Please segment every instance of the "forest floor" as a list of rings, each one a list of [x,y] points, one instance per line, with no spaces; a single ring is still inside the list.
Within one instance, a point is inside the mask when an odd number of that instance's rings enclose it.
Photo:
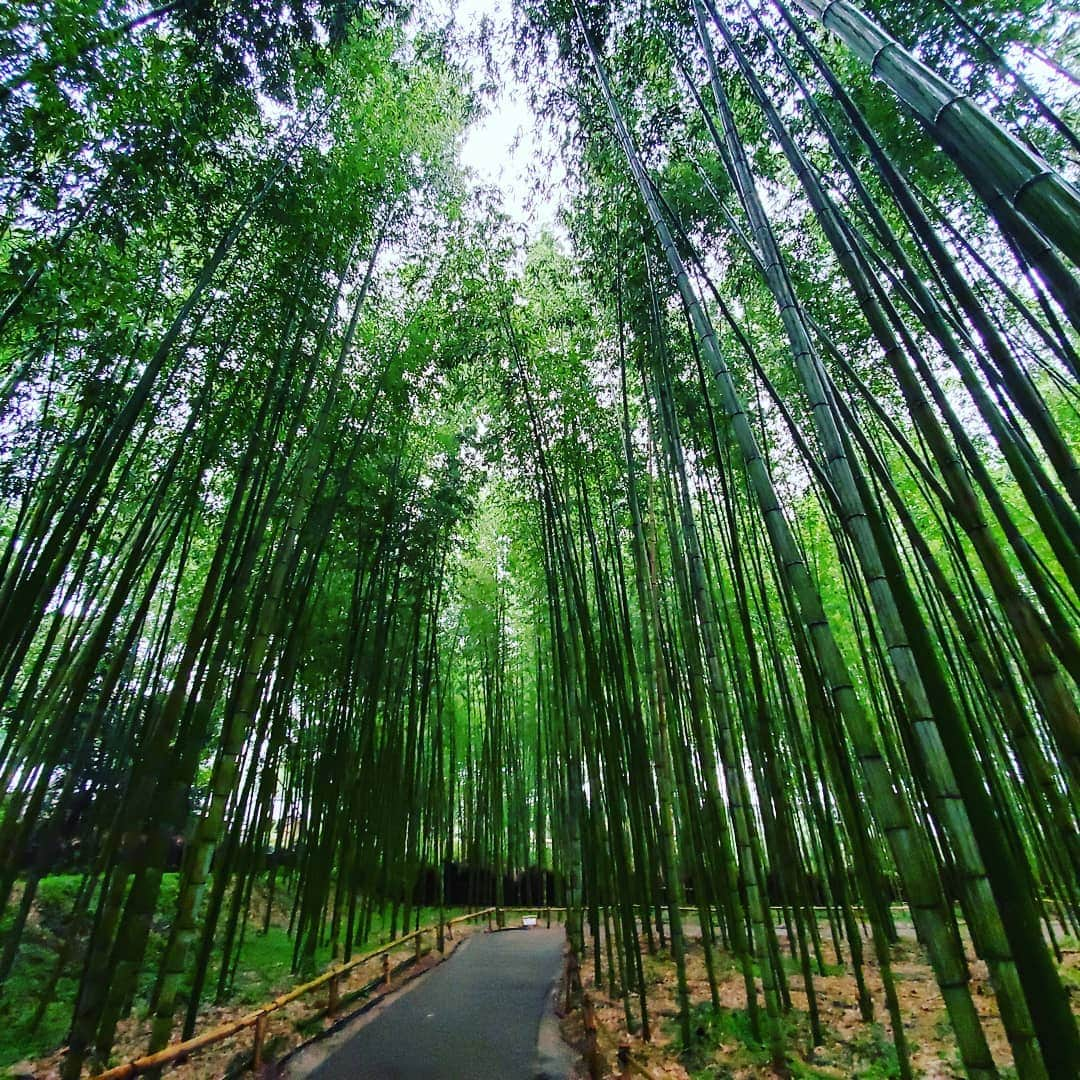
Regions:
[[[43,879],[19,956],[0,997],[0,1076],[18,1080],[52,1080],[58,1076],[80,970],[78,949],[69,958],[41,1016],[35,1016],[42,993],[48,987],[69,935],[85,936],[88,927],[72,926],[69,913],[80,878],[59,876]],[[195,1031],[201,1033],[245,1015],[305,980],[292,972],[293,940],[288,935],[290,896],[279,890],[266,934],[261,933],[266,891],[255,890],[251,917],[230,993],[220,1005],[214,1002],[221,957],[213,956]],[[110,1062],[114,1064],[144,1055],[149,1039],[150,1021],[144,1006],[155,979],[176,897],[176,874],[167,874],[136,998],[142,1005],[121,1021]],[[265,1041],[267,1059],[277,1059],[337,1021],[326,1018],[327,989],[321,988],[271,1015]],[[239,1074],[251,1061],[252,1030],[246,1030],[167,1071],[178,1080],[195,1080]],[[425,954],[416,964],[412,940],[390,954],[393,973],[391,989],[440,961],[430,938],[425,938]],[[356,1011],[361,1002],[349,998],[381,975],[381,958],[358,967],[341,985],[339,1017]],[[374,913],[368,942],[353,954],[374,949],[389,940],[390,910]],[[437,908],[414,910],[410,924],[425,927],[438,920]],[[315,975],[326,969],[330,961],[329,946],[321,946],[316,954]],[[472,929],[458,926],[445,954]],[[367,994],[365,1001],[384,995],[384,987]],[[445,919],[461,914],[462,910],[446,908]],[[179,1022],[173,1040],[180,1039]]]
[[[721,1013],[713,1015],[698,929],[687,924],[689,943],[687,965],[696,1045],[690,1055],[679,1052],[674,963],[665,949],[650,954],[642,942],[653,1038],[647,1045],[637,1035],[627,1036],[622,1002],[594,983],[591,956],[582,974],[598,1010],[600,1048],[611,1077],[617,1076],[616,1051],[628,1037],[639,1073],[660,1080],[739,1080],[773,1075],[766,1051],[751,1038],[741,974],[730,955],[717,951]],[[0,1076],[49,1080],[57,1076],[79,972],[78,954],[69,958],[34,1031],[30,1028],[68,936],[85,934],[87,928],[72,926],[67,915],[79,879],[57,877],[44,880],[19,957],[0,999]],[[882,1080],[898,1075],[888,1019],[883,1007],[880,980],[869,942],[864,943],[866,980],[875,1003],[876,1019],[868,1025],[860,1020],[854,977],[837,963],[825,922],[820,926],[825,974],[813,972],[825,1044],[811,1048],[806,997],[796,962],[784,954],[793,1006],[784,1021],[790,1073],[794,1077]],[[213,957],[196,1029],[200,1033],[246,1014],[302,981],[292,970],[293,940],[287,935],[289,896],[282,892],[272,911],[268,933],[260,933],[266,897],[257,891],[231,994],[222,1005],[212,1004],[221,957]],[[963,1076],[944,1005],[910,922],[896,918],[901,940],[892,954],[915,1076],[928,1080]],[[266,1038],[267,1057],[278,1060],[336,1022],[326,1017],[327,995],[322,989],[271,1015]],[[250,1063],[252,1034],[248,1030],[168,1071],[180,1080],[237,1075]],[[1011,1058],[983,962],[971,961],[975,999],[1004,1078],[1011,1076]],[[136,1000],[147,1000],[175,900],[175,875],[168,874]],[[144,1006],[121,1023],[111,1062],[129,1060],[145,1052],[150,1027]],[[439,962],[430,950],[416,965],[411,941],[392,954],[393,988]],[[1080,1011],[1080,942],[1064,937],[1062,972],[1076,1010]],[[341,989],[341,1017],[355,1012],[362,1002],[349,998],[380,975],[378,961],[362,966]],[[389,938],[390,912],[376,913],[366,949],[376,948]],[[583,1045],[580,1011],[563,1020],[563,1036],[573,1047]],[[319,949],[314,971],[323,971],[329,963],[329,948]],[[426,927],[438,917],[433,909],[421,909],[418,924]],[[471,931],[457,929],[458,940]],[[383,995],[380,989],[364,1000]]]
[[[713,1014],[698,927],[688,927],[687,969],[695,1046],[689,1054],[679,1052],[675,963],[665,949],[650,955],[643,940],[641,948],[653,1031],[650,1044],[627,1032],[623,1001],[595,982],[590,945],[582,979],[596,1006],[599,1045],[606,1077],[618,1077],[617,1052],[620,1044],[629,1041],[634,1074],[660,1080],[746,1080],[779,1075],[770,1067],[768,1051],[752,1038],[741,971],[729,954],[716,951],[721,1013]],[[812,1047],[806,995],[797,963],[784,953],[793,1008],[784,1018],[789,1073],[791,1077],[875,1080],[888,1080],[899,1075],[888,1016],[885,1010],[878,967],[869,941],[864,942],[865,981],[874,1000],[875,1018],[869,1025],[860,1019],[855,979],[837,963],[826,922],[820,928],[826,975],[814,970],[814,983],[825,1043]],[[945,1009],[928,962],[908,920],[896,918],[900,942],[893,950],[893,964],[914,1074],[924,1080],[948,1080],[965,1076]],[[1002,1065],[1001,1078],[1015,1077],[1010,1050],[997,1010],[985,963],[971,959],[973,993],[995,1058]],[[1058,940],[1063,954],[1062,973],[1075,1011],[1080,1015],[1080,942],[1066,937]],[[585,1046],[581,1011],[574,1011],[563,1022],[564,1039],[578,1048]],[[787,944],[782,927],[778,932],[782,950]],[[631,998],[636,1020],[637,998]]]

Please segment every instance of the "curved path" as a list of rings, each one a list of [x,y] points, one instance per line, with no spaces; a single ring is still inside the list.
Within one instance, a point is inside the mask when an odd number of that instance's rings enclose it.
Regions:
[[[288,1075],[321,1080],[560,1080],[567,1075],[571,1056],[561,1042],[551,1009],[556,983],[560,974],[565,932],[538,928],[473,935],[445,962],[368,1015],[348,1024],[324,1044],[316,1044],[297,1058]]]

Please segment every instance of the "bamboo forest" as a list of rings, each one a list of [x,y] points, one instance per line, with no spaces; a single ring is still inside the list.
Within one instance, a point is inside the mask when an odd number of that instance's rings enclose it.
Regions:
[[[280,995],[415,932],[415,962],[535,915],[566,940],[563,1038],[583,1056],[574,1075],[655,1077],[1080,1078],[1080,7],[1068,0],[228,0],[0,0],[0,1069],[15,1077],[240,1075],[309,1038],[315,1021],[289,1021]],[[521,103],[529,191],[510,193],[472,164],[508,92]],[[212,1055],[139,1060],[273,1001],[273,1017]]]

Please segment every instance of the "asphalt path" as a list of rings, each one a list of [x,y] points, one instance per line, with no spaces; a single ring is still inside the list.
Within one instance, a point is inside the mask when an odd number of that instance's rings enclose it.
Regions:
[[[560,1041],[552,1012],[555,983],[560,973],[565,937],[563,930],[534,928],[473,935],[447,960],[376,1011],[338,1034],[331,1053],[304,1075],[317,1080],[557,1080],[567,1075],[571,1057]]]

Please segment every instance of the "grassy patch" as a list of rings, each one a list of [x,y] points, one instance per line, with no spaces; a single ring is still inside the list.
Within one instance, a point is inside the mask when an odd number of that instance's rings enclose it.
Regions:
[[[61,947],[69,934],[80,933],[84,928],[73,924],[70,914],[81,880],[77,875],[58,875],[42,879],[25,929],[19,954],[0,995],[0,1067],[45,1054],[63,1042],[67,1032],[76,990],[77,967],[71,961],[67,964],[46,1007],[39,1011],[40,997],[54,975]],[[13,924],[21,897],[21,889],[13,898],[0,927],[5,934]]]
[[[874,1022],[861,1028],[849,1044],[852,1056],[852,1074],[871,1080],[892,1080],[900,1075],[896,1049],[881,1023]]]
[[[714,1013],[710,1002],[702,1002],[691,1009],[691,1029],[695,1044],[682,1055],[685,1065],[695,1080],[705,1080],[733,1074],[732,1070],[768,1064],[768,1051],[755,1039],[749,1015],[745,1009],[722,1008]]]
[[[819,970],[818,962],[812,956],[811,961],[811,977],[841,976],[846,974],[847,970],[843,964],[827,963],[822,964],[823,970]],[[785,972],[798,979],[801,987],[802,971],[802,965],[798,957],[793,956],[784,950],[781,954],[781,963]]]
[[[789,1057],[788,1062],[792,1077],[802,1080],[835,1080],[838,1072],[832,1068],[820,1068],[812,1063],[804,1061],[797,1057]]]

